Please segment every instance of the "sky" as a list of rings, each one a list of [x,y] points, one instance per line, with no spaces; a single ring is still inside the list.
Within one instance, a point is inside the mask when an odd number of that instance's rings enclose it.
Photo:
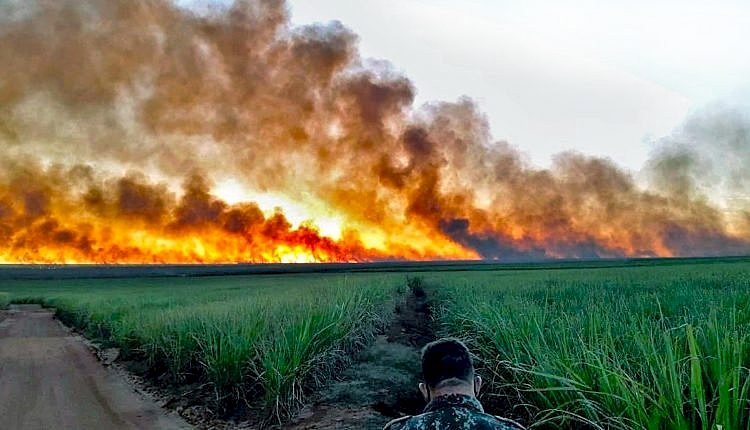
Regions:
[[[622,166],[637,171],[643,166],[660,138],[679,126],[690,113],[715,104],[746,107],[750,100],[750,56],[746,55],[746,41],[750,39],[750,1],[648,1],[610,2],[575,0],[554,1],[430,0],[291,0],[292,22],[299,25],[338,20],[358,34],[363,57],[386,60],[412,80],[417,88],[417,105],[436,100],[453,100],[466,95],[477,101],[488,118],[494,137],[518,147],[536,165],[547,166],[554,154],[568,150],[610,158]]]

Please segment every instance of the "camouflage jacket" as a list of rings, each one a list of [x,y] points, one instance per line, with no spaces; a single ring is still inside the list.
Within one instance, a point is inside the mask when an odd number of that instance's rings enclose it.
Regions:
[[[483,407],[476,398],[464,395],[451,394],[435,398],[426,407],[421,415],[398,418],[386,424],[384,430],[521,430],[525,428],[513,421],[484,413]]]

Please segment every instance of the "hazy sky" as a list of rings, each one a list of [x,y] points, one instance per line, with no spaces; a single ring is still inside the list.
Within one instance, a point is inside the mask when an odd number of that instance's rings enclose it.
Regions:
[[[639,170],[655,145],[653,139],[669,134],[692,111],[716,103],[750,110],[750,60],[747,44],[750,39],[750,1],[632,0],[625,2],[584,0],[526,1],[483,0],[289,0],[294,25],[338,20],[358,34],[363,57],[385,60],[412,79],[418,91],[417,105],[434,100],[454,100],[464,95],[474,98],[488,117],[496,139],[508,141],[530,156],[532,162],[545,167],[553,154],[569,149],[614,159],[619,165]],[[229,4],[232,0],[176,0],[197,9],[216,1]]]
[[[421,0],[291,0],[292,20],[297,24],[339,20],[359,34],[363,56],[387,60],[413,80],[418,91],[418,103],[433,100],[454,100],[464,94],[476,99],[489,118],[495,138],[507,140],[529,154],[536,164],[547,165],[552,154],[569,149],[610,157],[633,170],[641,167],[653,145],[649,138],[668,134],[692,110],[718,101],[732,105],[750,101],[750,60],[747,44],[750,39],[750,1],[630,1],[626,2],[570,1]]]

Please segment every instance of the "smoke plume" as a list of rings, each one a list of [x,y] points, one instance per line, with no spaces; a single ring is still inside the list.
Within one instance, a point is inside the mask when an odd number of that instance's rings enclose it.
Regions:
[[[534,168],[510,143],[493,141],[486,119],[469,98],[414,108],[414,84],[384,63],[363,62],[357,51],[357,36],[338,22],[291,27],[286,4],[280,0],[241,1],[198,14],[165,0],[129,1],[93,0],[0,1],[0,225],[0,262],[180,262],[353,261],[392,259],[526,259],[744,254],[750,251],[750,214],[744,193],[750,185],[750,119],[722,108],[696,116],[663,142],[647,167],[649,188],[612,162],[571,152],[558,155],[549,169]],[[307,208],[306,220],[292,222],[282,208],[270,211],[251,198],[230,204],[216,195],[217,184],[230,179],[255,195],[280,195]],[[334,216],[338,234],[323,233],[319,221]],[[722,200],[710,199],[718,188]]]

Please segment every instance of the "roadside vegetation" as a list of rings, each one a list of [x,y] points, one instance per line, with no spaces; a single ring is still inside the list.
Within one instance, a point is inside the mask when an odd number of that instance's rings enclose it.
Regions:
[[[24,281],[25,288],[11,288],[13,302],[35,302],[56,308],[59,318],[66,323],[82,330],[87,337],[120,348],[121,359],[144,361],[151,376],[177,384],[200,382],[211,385],[216,408],[233,408],[243,403],[253,408],[261,407],[267,420],[281,421],[296,411],[310,391],[324,382],[356,352],[371,341],[379,327],[388,320],[396,299],[403,293],[403,276],[398,276],[399,281],[387,276],[360,276],[355,282],[342,275],[311,275],[302,279],[292,276],[268,276],[184,279],[96,280],[70,280],[65,287],[45,281]]]
[[[501,273],[438,279],[444,286],[435,290],[441,304],[435,311],[441,334],[459,336],[468,341],[480,360],[489,384],[485,401],[531,421],[539,428],[654,429],[698,430],[750,428],[750,274],[749,264],[658,267],[576,271],[534,271],[508,276]]]

